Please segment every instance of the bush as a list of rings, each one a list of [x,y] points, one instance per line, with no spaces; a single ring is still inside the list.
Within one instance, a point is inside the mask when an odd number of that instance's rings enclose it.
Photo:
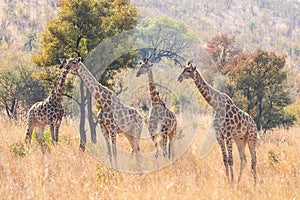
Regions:
[[[12,154],[13,152],[13,154],[22,158],[26,156],[27,152],[25,145],[23,142],[19,141],[20,142],[15,143],[10,146],[10,150]]]

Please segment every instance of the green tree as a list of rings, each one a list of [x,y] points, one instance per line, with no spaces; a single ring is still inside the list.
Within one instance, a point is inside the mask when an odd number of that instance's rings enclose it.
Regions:
[[[137,19],[137,14],[136,9],[132,3],[128,0],[116,0],[112,1],[96,0],[61,0],[56,3],[59,9],[56,18],[49,21],[46,27],[46,31],[42,35],[42,39],[41,51],[36,54],[33,58],[34,62],[40,66],[45,68],[59,63],[59,59],[65,57],[69,57],[75,54],[85,59],[89,53],[91,53],[98,44],[105,39],[123,31],[131,29],[136,25]],[[85,125],[85,107],[87,103],[88,112],[87,115],[88,116],[91,133],[92,141],[96,143],[96,123],[94,120],[91,103],[91,96],[88,90],[84,86],[83,80],[80,83],[80,100],[76,101],[80,104],[81,115],[80,130],[81,142],[80,146],[83,150],[86,142]],[[127,63],[133,58],[128,55],[124,55],[111,64],[104,72],[100,80],[101,84],[108,85],[109,81],[120,68],[129,67],[133,66]],[[52,74],[50,69],[48,73],[44,73],[44,79],[51,79]],[[50,81],[47,87],[52,87]]]
[[[143,41],[138,41],[142,44],[140,45],[148,48],[141,49],[139,53],[139,58],[142,59],[146,57],[151,58],[151,62],[157,63],[164,58],[173,59],[176,64],[183,64],[184,60],[182,56],[187,48],[195,41],[195,37],[191,31],[189,31],[188,26],[182,21],[177,20],[173,20],[165,16],[160,16],[153,19],[142,19],[138,25],[138,29],[140,32],[140,37]]]
[[[6,53],[5,58],[7,59],[3,59],[0,64],[0,106],[1,110],[5,110],[6,113],[9,118],[17,120],[31,105],[37,101],[41,100],[45,97],[45,93],[42,86],[40,81],[37,81],[32,78],[33,70],[27,58],[22,54],[17,53],[12,54],[10,53]]]
[[[287,77],[287,73],[284,69],[285,63],[285,56],[278,56],[274,53],[261,50],[258,50],[250,55],[243,67],[235,72],[239,74],[236,78],[236,89],[240,92],[237,92],[236,98],[240,99],[244,99],[244,101],[240,102],[242,107],[253,116],[257,124],[259,130],[263,130],[265,131],[271,128],[278,126],[288,116],[284,111],[284,107],[290,104],[291,100],[289,96],[288,87],[286,83]]]

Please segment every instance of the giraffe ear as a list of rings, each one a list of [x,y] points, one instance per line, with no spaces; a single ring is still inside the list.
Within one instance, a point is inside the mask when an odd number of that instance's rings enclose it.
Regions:
[[[138,63],[141,65],[144,63],[141,61]]]
[[[196,66],[193,66],[193,71],[197,70],[196,69]]]
[[[60,63],[65,63],[66,61],[66,59],[64,57],[63,59],[59,59],[60,61]]]
[[[192,61],[188,61],[187,65],[192,65]]]
[[[81,57],[79,57],[77,61],[80,62],[82,62],[83,61]]]

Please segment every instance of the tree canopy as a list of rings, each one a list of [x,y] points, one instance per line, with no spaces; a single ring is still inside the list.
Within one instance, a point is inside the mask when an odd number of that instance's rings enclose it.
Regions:
[[[85,59],[89,53],[91,53],[99,43],[117,33],[134,28],[137,21],[137,11],[133,4],[128,0],[116,0],[112,1],[98,0],[60,0],[56,3],[59,9],[56,17],[49,21],[41,37],[41,50],[33,56],[33,60],[37,65],[42,67],[40,74],[44,80],[52,80],[57,77],[53,71],[45,68],[58,64],[60,58],[69,57],[74,55],[79,56]],[[80,126],[81,142],[81,146],[84,150],[85,142],[85,106],[87,105],[88,110],[87,114],[89,121],[90,128],[93,142],[96,142],[96,133],[95,129],[96,123],[93,118],[93,112],[91,104],[91,96],[88,90],[85,89],[82,80],[80,86],[80,100],[76,100],[80,105],[80,115],[81,121]],[[120,69],[134,66],[127,63],[132,63],[132,56],[127,54],[122,56],[107,67],[99,81],[105,85],[109,85],[109,80],[113,78],[114,74]],[[50,88],[54,81],[50,81],[46,84],[46,88]]]
[[[292,125],[295,120],[295,116],[284,109],[287,105],[292,103],[287,83],[287,72],[285,68],[286,61],[285,56],[279,56],[274,53],[258,49],[253,53],[247,54],[237,47],[236,46],[234,38],[224,34],[216,37],[209,41],[206,49],[208,53],[215,62],[220,73],[226,76],[224,79],[226,91],[242,109],[249,113],[254,119],[257,124],[259,130],[266,130],[284,124],[282,123]]]

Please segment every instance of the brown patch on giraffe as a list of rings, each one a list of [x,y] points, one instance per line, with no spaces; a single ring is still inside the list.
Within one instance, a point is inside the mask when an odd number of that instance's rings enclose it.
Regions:
[[[237,115],[234,115],[234,122],[237,123],[238,123],[238,119]]]
[[[97,90],[97,92],[95,92],[94,96],[97,101],[100,97],[100,94]]]
[[[236,128],[239,129],[241,129],[241,125],[242,127],[241,122],[240,122],[238,123]]]
[[[230,109],[227,113],[229,118],[232,118],[233,116],[233,114],[231,110]]]

